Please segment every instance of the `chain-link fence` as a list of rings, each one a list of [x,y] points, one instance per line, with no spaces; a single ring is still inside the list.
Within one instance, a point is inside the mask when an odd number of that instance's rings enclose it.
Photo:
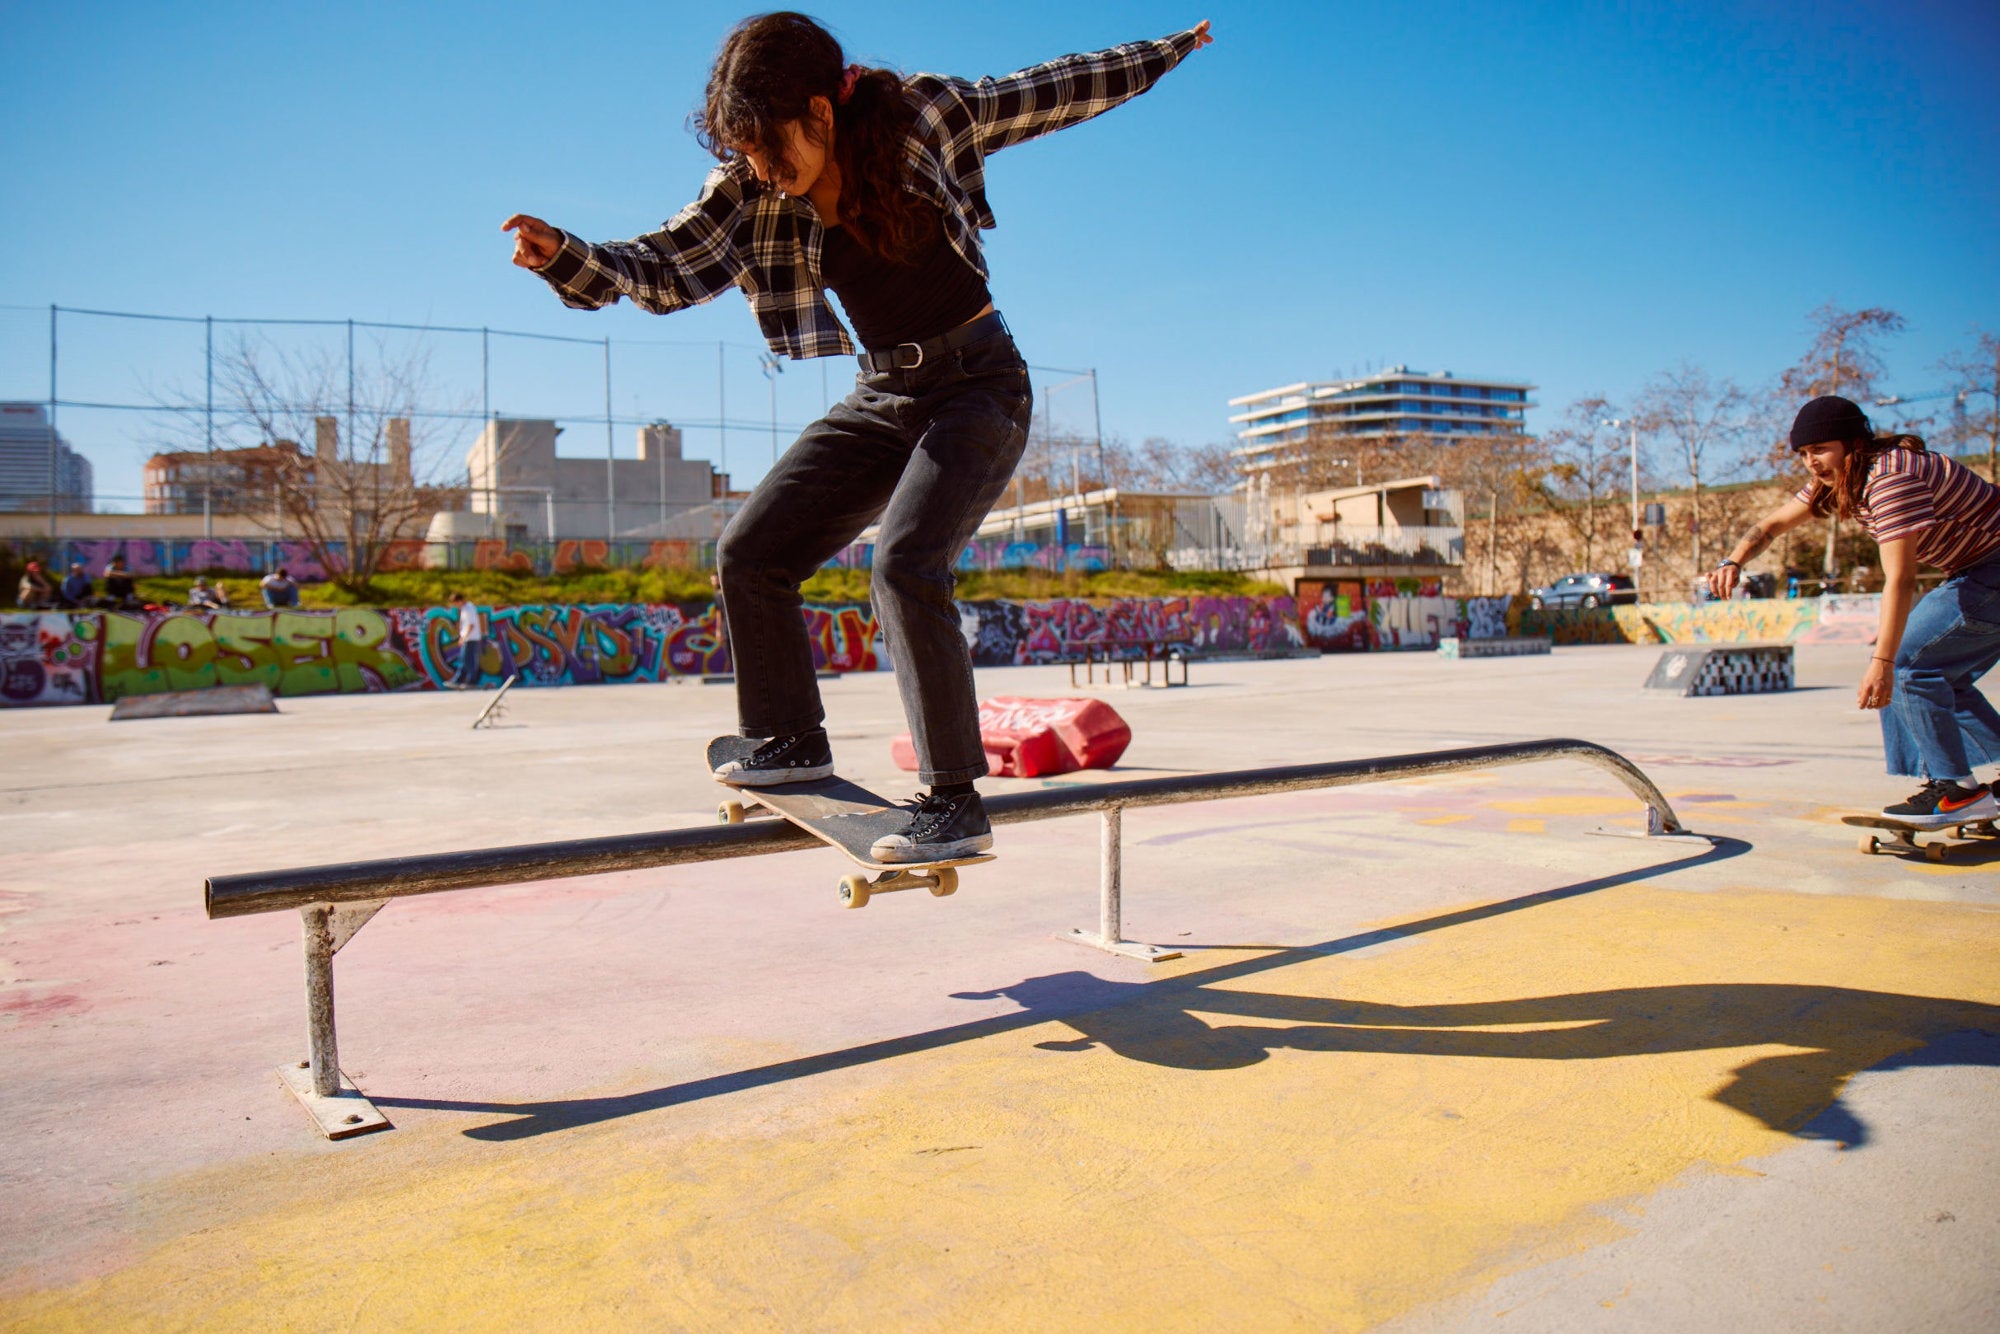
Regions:
[[[270,561],[281,548],[304,560],[284,506],[254,480],[260,451],[293,449],[301,456],[406,472],[416,503],[443,513],[480,511],[480,523],[404,529],[392,567],[422,540],[424,565],[491,564],[548,571],[569,563],[658,561],[665,542],[678,558],[706,560],[732,505],[808,423],[849,390],[854,367],[843,358],[780,362],[758,346],[732,342],[573,336],[440,323],[170,315],[64,307],[0,306],[0,532],[11,542],[153,541],[162,568],[212,559],[222,543],[246,553],[230,560]],[[1084,492],[1102,472],[1103,436],[1096,372],[1033,367],[1041,495]],[[1094,565],[1162,543],[1120,541],[1110,511],[1073,495],[1041,540],[968,555],[968,564]],[[553,431],[562,479],[477,475],[481,441],[507,422],[545,422]],[[664,465],[677,460],[707,464],[711,484],[671,496]],[[1187,535],[1211,535],[1177,547],[1216,547],[1217,523],[1209,515],[1186,522]],[[663,423],[676,433],[647,452],[641,438]],[[661,461],[659,481],[637,462]],[[337,539],[322,554],[339,560]]]

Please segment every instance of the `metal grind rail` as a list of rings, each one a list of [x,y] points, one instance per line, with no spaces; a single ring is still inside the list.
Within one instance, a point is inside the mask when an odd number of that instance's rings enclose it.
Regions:
[[[388,1121],[340,1074],[334,1020],[332,956],[392,898],[792,851],[826,845],[782,819],[760,819],[753,822],[210,877],[204,887],[206,913],[212,919],[298,909],[303,923],[310,1059],[280,1068],[280,1075],[331,1139],[388,1127]],[[1647,831],[1598,830],[1643,838],[1687,835],[1659,789],[1632,762],[1605,747],[1577,739],[1551,739],[1387,757],[1102,783],[1079,783],[988,797],[984,805],[995,826],[1095,812],[1102,814],[1099,927],[1068,932],[1067,939],[1132,958],[1162,961],[1178,954],[1122,937],[1122,816],[1123,810],[1423,777],[1563,759],[1592,764],[1613,776],[1648,807]]]

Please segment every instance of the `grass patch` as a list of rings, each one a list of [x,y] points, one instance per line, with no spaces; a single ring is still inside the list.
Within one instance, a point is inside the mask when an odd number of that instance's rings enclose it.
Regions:
[[[299,585],[301,606],[313,608],[352,606],[441,606],[458,590],[477,603],[492,605],[611,603],[706,604],[714,594],[707,569],[581,570],[555,577],[491,571],[417,571],[379,574],[364,595],[353,595],[331,583]],[[1039,601],[1062,597],[1099,599],[1200,594],[1216,596],[1281,595],[1289,591],[1281,585],[1224,572],[1124,571],[1054,573],[1038,571],[969,571],[959,574],[957,596],[968,601]],[[801,590],[807,602],[822,604],[866,603],[869,599],[870,577],[868,571],[824,568],[806,581]],[[136,580],[140,599],[166,605],[185,605],[192,577],[149,577]],[[210,579],[227,592],[233,608],[256,609],[263,605],[257,578],[224,576]]]

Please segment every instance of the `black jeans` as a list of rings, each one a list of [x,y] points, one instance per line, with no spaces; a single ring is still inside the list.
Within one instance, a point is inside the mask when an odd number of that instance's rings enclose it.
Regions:
[[[971,662],[954,600],[954,563],[1009,481],[1024,449],[1033,404],[1027,368],[1010,336],[998,332],[912,369],[859,374],[854,391],[805,432],[764,479],[726,529],[717,548],[719,587],[735,672],[741,734],[752,737],[786,735],[818,727],[824,718],[798,586],[880,517],[881,529],[872,560],[872,600],[893,666],[924,782],[933,784],[974,780],[988,772],[979,733]]]

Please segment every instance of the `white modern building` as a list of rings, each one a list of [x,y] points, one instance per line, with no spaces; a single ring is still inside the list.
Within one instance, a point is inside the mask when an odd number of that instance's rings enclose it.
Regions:
[[[46,513],[50,507],[51,456],[54,452],[55,509],[67,513],[90,512],[93,502],[93,474],[90,462],[77,452],[50,426],[47,404],[24,402],[0,402],[0,511]]]
[[[1447,371],[1421,372],[1399,365],[1360,378],[1342,381],[1295,383],[1231,399],[1229,403],[1241,446],[1233,452],[1246,476],[1270,467],[1284,458],[1288,448],[1302,444],[1315,434],[1372,439],[1424,437],[1444,439],[1523,431],[1533,385],[1523,382],[1468,378]]]

